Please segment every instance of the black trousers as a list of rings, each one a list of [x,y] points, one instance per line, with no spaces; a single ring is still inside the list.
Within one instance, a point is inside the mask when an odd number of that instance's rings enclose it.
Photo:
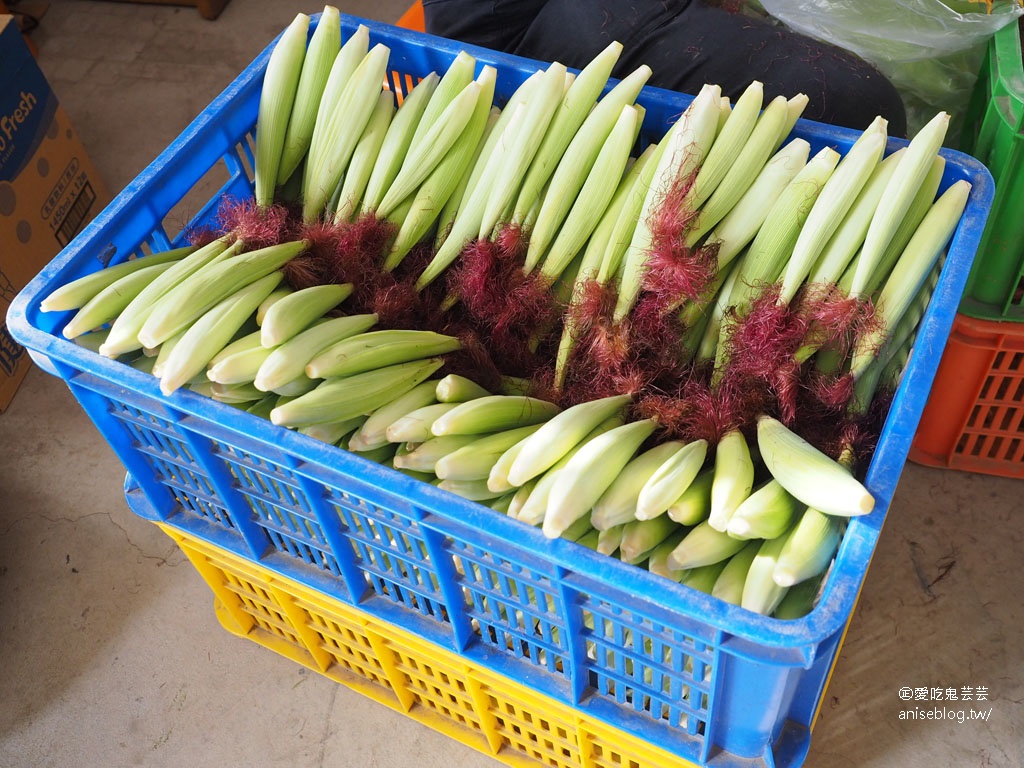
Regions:
[[[890,82],[873,67],[852,53],[818,42],[777,25],[696,0],[423,0],[427,32],[448,38],[545,61],[556,61],[580,69],[611,42],[617,40],[625,47],[613,75],[620,78],[643,63],[653,68],[650,84],[694,95],[705,82],[721,86],[724,94],[735,99],[752,80],[761,80],[767,98],[805,93],[810,99],[804,117],[861,130],[879,114],[888,120],[890,136],[906,135],[906,116],[901,98]]]

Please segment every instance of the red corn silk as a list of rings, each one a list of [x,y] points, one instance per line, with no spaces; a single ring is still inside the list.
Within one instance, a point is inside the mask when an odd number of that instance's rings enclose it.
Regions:
[[[807,319],[807,342],[819,348],[829,348],[845,359],[849,354],[856,339],[880,327],[882,321],[870,299],[848,296],[833,284],[806,284],[799,292],[794,303],[795,310]]]
[[[687,236],[696,224],[697,214],[685,201],[696,177],[695,171],[685,177],[677,178],[652,212],[648,222],[651,235],[651,244],[644,270],[642,289],[654,294],[665,311],[676,308],[687,300],[695,301],[702,298],[718,273],[717,246],[700,246],[688,247],[685,243]]]
[[[243,241],[248,249],[256,249],[294,240],[291,223],[292,212],[285,206],[280,204],[264,207],[258,206],[252,198],[243,200],[225,197],[220,204],[216,218],[216,227],[223,233],[232,233]]]

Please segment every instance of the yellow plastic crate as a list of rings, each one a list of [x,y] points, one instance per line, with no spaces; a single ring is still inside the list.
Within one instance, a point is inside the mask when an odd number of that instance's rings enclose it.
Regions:
[[[378,619],[172,527],[157,525],[175,541],[214,593],[216,614],[224,629],[274,651],[446,735],[511,766],[551,766],[555,768],[693,768],[693,764],[486,669],[467,664],[461,657]]]

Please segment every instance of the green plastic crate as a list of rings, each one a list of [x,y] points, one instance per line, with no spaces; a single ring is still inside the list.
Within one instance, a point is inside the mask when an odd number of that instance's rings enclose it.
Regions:
[[[968,110],[962,141],[962,149],[987,164],[996,182],[996,191],[989,217],[960,306],[960,312],[971,317],[988,320],[1024,321],[1024,69],[1022,65],[1021,26],[1011,23],[993,37]]]

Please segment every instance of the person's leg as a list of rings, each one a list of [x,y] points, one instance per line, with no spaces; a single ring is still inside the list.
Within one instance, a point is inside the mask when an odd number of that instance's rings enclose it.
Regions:
[[[548,0],[423,0],[425,31],[432,34],[501,51],[511,51],[519,44],[524,34]]]
[[[754,78],[764,83],[766,96],[806,94],[810,99],[804,117],[853,128],[865,128],[877,114],[887,118],[891,135],[906,134],[905,111],[899,94],[883,75],[855,55],[810,39],[769,22],[736,14],[691,0],[513,0],[500,1],[444,0],[432,4],[457,13],[457,7],[477,6],[478,18],[461,25],[454,19],[447,21],[448,37],[474,43],[489,29],[510,42],[502,46],[489,46],[543,61],[558,61],[579,69],[615,39],[625,47],[614,73],[618,78],[644,63],[655,72],[649,84],[693,94],[705,83],[718,84],[725,94],[735,99]],[[534,9],[525,27],[515,12],[528,13]],[[493,18],[480,19],[482,7],[495,11]]]

